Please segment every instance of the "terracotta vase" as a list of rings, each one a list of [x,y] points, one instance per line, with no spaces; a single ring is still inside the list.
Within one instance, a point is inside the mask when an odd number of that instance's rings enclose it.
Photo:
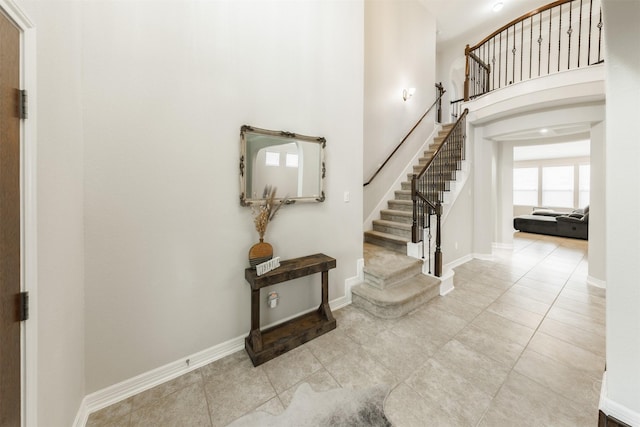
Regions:
[[[251,247],[249,253],[249,261],[251,268],[255,268],[257,265],[270,260],[273,256],[273,247],[268,243],[263,241],[262,237],[259,242]]]

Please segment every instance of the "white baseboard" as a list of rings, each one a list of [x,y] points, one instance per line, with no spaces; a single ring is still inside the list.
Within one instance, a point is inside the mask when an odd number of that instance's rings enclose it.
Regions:
[[[440,289],[440,295],[443,296],[449,293],[454,290],[454,278],[455,272],[451,269],[445,270],[439,279],[441,280]]]
[[[474,257],[472,254],[468,254],[466,255],[446,264],[443,267],[443,271],[447,272],[452,270],[457,267],[467,262],[471,261]]]
[[[357,260],[357,275],[351,278],[345,280],[344,296],[331,301],[330,302],[330,306],[332,310],[336,310],[343,307],[351,304],[352,300],[352,295],[351,288],[363,282],[364,282],[364,259],[362,258]]]
[[[242,335],[194,354],[182,358],[178,360],[108,387],[85,396],[81,404],[74,426],[79,427],[85,426],[90,414],[118,402],[199,368],[207,364],[243,349],[246,335]]]
[[[474,259],[477,259],[487,261],[494,261],[495,259],[493,255],[494,254],[484,254],[474,253],[473,256]]]
[[[640,413],[634,411],[612,400],[607,397],[607,387],[606,370],[603,374],[599,405],[599,410],[602,411],[605,415],[613,417],[631,426],[640,426]]]
[[[588,276],[587,279],[587,284],[601,288],[606,289],[606,281],[599,279],[595,278],[592,276]]]
[[[513,244],[511,243],[505,243],[497,242],[493,242],[492,245],[492,249],[505,250],[513,250]]]
[[[82,401],[74,422],[73,427],[85,427],[90,414],[149,389],[178,377],[236,352],[244,350],[244,342],[246,334],[240,336],[170,363],[108,387],[85,396]],[[351,287],[362,282],[363,275],[364,259],[357,259],[357,276],[345,280],[345,294],[329,302],[333,311],[351,304]],[[267,328],[294,318],[298,316],[318,309],[315,307],[262,327]]]

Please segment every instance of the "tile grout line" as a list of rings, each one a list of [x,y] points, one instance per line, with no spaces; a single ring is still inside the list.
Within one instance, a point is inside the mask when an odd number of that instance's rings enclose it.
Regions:
[[[209,419],[210,426],[213,426],[213,421],[211,407],[208,394],[206,390],[204,374],[202,368],[198,369],[200,377],[202,383],[202,387],[207,407],[207,411]]]
[[[508,378],[512,373],[525,352],[528,348],[533,338],[538,331],[541,325],[547,317],[548,314],[554,305],[558,297],[575,271],[584,258],[584,254],[572,271],[571,275],[567,278],[551,304],[545,313],[542,319],[538,324],[533,333],[529,339],[507,374],[504,380],[492,398],[492,402],[500,392],[504,386]],[[524,275],[514,283],[514,285],[553,253],[563,245],[557,245],[555,249],[546,255],[539,261]],[[489,405],[478,419],[476,426],[479,426],[492,405]],[[525,375],[523,375],[533,381],[537,384],[547,389],[548,387]],[[548,389],[557,394],[554,390]]]

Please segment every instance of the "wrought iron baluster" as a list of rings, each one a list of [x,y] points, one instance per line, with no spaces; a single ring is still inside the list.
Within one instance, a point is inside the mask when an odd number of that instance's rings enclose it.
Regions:
[[[551,45],[552,25],[552,11],[553,10],[549,9],[549,25],[548,46],[548,67],[547,74],[550,74],[550,70],[551,60],[550,56],[551,50]]]
[[[508,81],[507,83],[508,77],[508,68],[509,64],[508,57],[509,35],[509,30],[507,27],[506,32],[505,55],[505,87],[508,86]]]
[[[560,71],[561,55],[561,42],[562,38],[561,34],[562,30],[562,5],[560,5],[559,10],[559,15],[558,36],[558,52],[557,65],[557,69],[558,73]]]
[[[567,69],[571,69],[571,38],[573,30],[572,29],[572,10],[573,8],[571,3],[569,3],[569,29],[567,30],[568,38],[568,54],[567,65]]]
[[[512,56],[513,54],[512,61],[512,79],[511,83],[515,82],[515,68],[516,60],[515,62],[516,56],[516,49],[515,45],[516,41],[516,27],[514,23],[513,30],[513,41]]]
[[[578,48],[577,63],[577,67],[580,68],[580,58],[582,53],[581,49],[582,27],[582,18],[583,0],[580,0],[579,13],[579,19],[578,40]]]
[[[600,8],[599,17],[599,22],[597,26],[599,30],[598,43],[598,60],[597,64],[601,62],[601,52],[602,32],[603,25],[602,14],[602,8]]]
[[[500,33],[499,38],[499,46],[498,65],[498,87],[501,87],[501,74],[502,68],[501,69],[502,60],[501,62],[502,54],[502,48],[501,50],[502,42],[502,33]]]
[[[533,38],[532,40],[533,32],[533,16],[531,16],[530,19],[530,44],[529,42],[530,47],[529,64],[529,79],[531,79],[532,75],[532,62],[533,42]]]
[[[593,5],[593,0],[590,0],[589,19],[589,31],[588,44],[587,61],[587,65],[591,65],[591,49],[592,27]]]
[[[495,54],[495,37],[492,38],[493,43],[493,47],[492,64],[494,72],[492,74],[492,90],[495,89],[495,74],[496,76],[495,69],[495,61],[496,63]]]
[[[524,80],[523,79],[523,63],[524,43],[524,21],[525,20],[521,21],[521,28],[520,33],[521,31],[520,50],[520,81]]]
[[[538,78],[541,74],[541,45],[543,40],[542,35],[542,13],[539,14],[539,37],[537,41],[538,43],[538,48],[539,52],[538,59]]]

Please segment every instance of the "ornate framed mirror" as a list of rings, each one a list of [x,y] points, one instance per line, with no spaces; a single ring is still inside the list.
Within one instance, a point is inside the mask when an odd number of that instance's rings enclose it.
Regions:
[[[286,203],[305,202],[321,202],[325,201],[324,180],[326,171],[324,155],[326,144],[325,138],[308,136],[282,131],[269,130],[243,125],[241,129],[240,180],[240,203],[244,206],[262,202],[263,189],[268,185],[277,188],[276,201],[286,199]]]

